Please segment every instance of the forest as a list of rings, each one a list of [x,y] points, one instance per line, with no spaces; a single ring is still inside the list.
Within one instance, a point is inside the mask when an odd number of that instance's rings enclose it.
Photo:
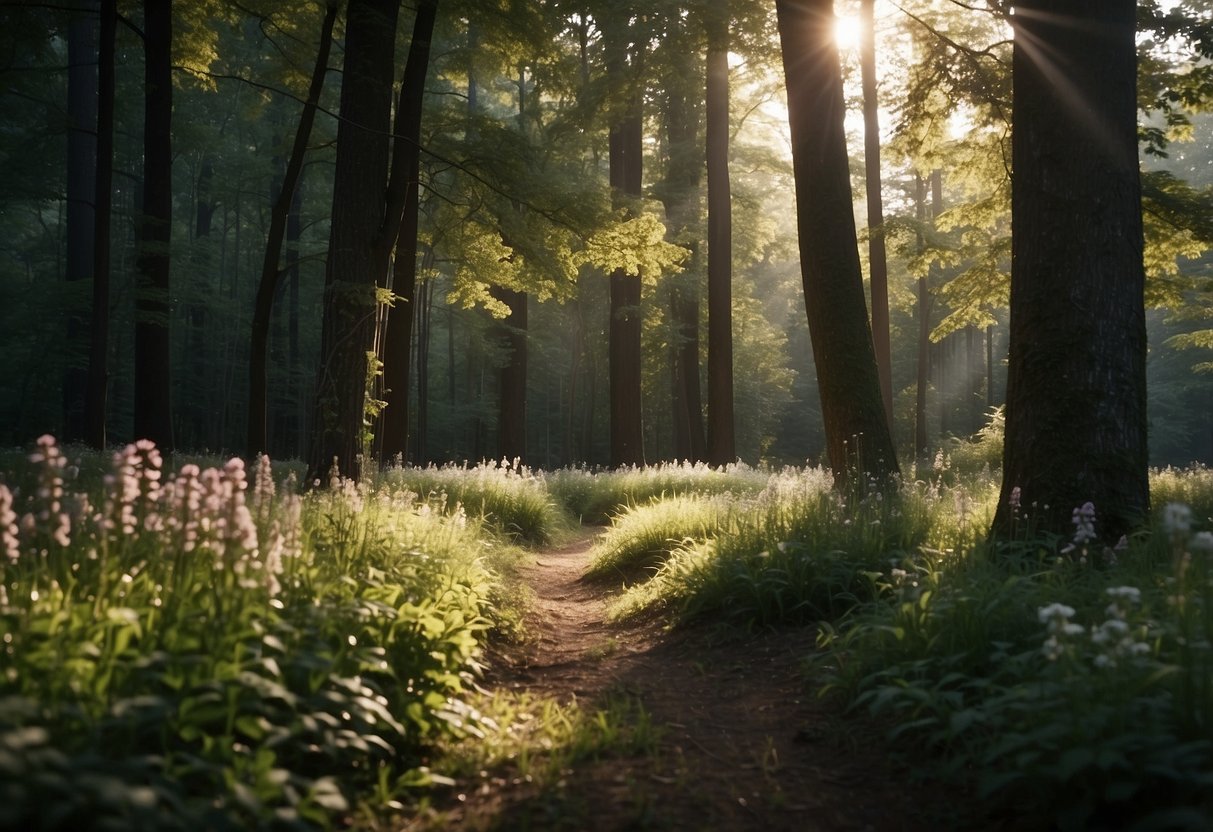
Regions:
[[[0,829],[469,829],[802,828],[1206,829],[1213,818],[1213,231],[1213,9],[1206,0],[142,0],[15,0],[0,7],[0,648]]]

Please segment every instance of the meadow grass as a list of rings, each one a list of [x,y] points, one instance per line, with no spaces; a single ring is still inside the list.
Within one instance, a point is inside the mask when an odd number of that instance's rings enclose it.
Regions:
[[[545,475],[548,489],[554,500],[566,509],[570,515],[587,524],[603,524],[625,509],[663,499],[686,495],[732,494],[741,497],[758,493],[767,485],[770,475],[768,471],[741,463],[715,468],[702,463],[681,462],[598,471],[577,467],[560,469]]]
[[[497,579],[483,555],[496,544],[460,512],[441,513],[409,492],[342,482],[338,488],[300,496],[289,482],[276,482],[266,458],[249,474],[237,458],[216,469],[187,464],[169,476],[151,443],[137,443],[115,454],[109,472],[94,491],[80,491],[70,474],[79,466],[45,436],[20,472],[0,492],[0,802],[0,828],[150,828],[163,829],[326,828],[361,804],[383,805],[430,777],[422,764],[428,746],[470,730],[464,705],[478,666],[483,636],[494,623]]]
[[[519,463],[504,461],[484,461],[472,467],[466,464],[418,467],[393,466],[380,475],[377,481],[393,489],[407,489],[443,511],[460,511],[485,523],[496,533],[528,545],[543,545],[570,528],[571,523],[553,501],[544,478]]]

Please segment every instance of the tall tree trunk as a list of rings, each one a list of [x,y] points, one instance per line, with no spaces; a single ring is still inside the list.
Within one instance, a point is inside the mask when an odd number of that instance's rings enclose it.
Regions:
[[[839,59],[833,36],[835,20],[831,0],[775,0],[786,79],[797,202],[798,226],[806,309],[817,372],[829,461],[838,487],[846,487],[857,477],[872,476],[882,481],[897,472],[898,466],[883,406],[864,293],[851,198],[844,120],[845,111]]]
[[[708,224],[708,409],[707,458],[714,466],[736,462],[733,390],[732,309],[731,293],[732,231],[729,161],[728,2],[719,0],[709,19],[706,83],[706,137]]]
[[[287,221],[285,259],[288,277],[288,348],[287,355],[289,412],[284,422],[284,435],[290,439],[285,445],[292,457],[302,457],[305,452],[303,437],[304,427],[303,390],[301,370],[300,323],[300,252],[299,247],[302,231],[302,201],[303,190],[302,182],[296,187],[292,206]]]
[[[931,303],[928,276],[925,272],[917,279],[917,337],[916,373],[915,432],[914,449],[917,456],[924,457],[930,452],[927,419],[927,393],[929,381],[930,353],[930,321]],[[915,173],[915,214],[919,229],[916,233],[918,253],[923,253],[925,249],[925,236],[923,230],[927,218],[926,197],[927,183],[920,174]]]
[[[117,22],[117,0],[101,0],[100,33],[98,44],[98,93],[95,198],[93,249],[93,283],[91,315],[89,361],[86,397],[84,439],[93,448],[104,448],[106,441],[106,428],[109,340],[109,292],[111,251],[110,236],[112,213],[113,128],[115,63],[114,50]]]
[[[169,282],[172,209],[172,160],[171,137],[172,93],[171,63],[172,13],[170,4],[152,0],[144,0],[145,87],[144,170],[142,209],[139,236],[138,276],[135,303],[135,366],[134,433],[136,437],[150,439],[166,454],[171,454],[174,446],[171,406],[170,332],[169,321],[171,311]]]
[[[867,208],[872,330],[883,403],[891,433],[893,429],[892,369],[889,314],[888,275],[882,201],[881,151],[876,70],[874,0],[861,0],[860,6],[862,91],[863,95],[864,149]]]
[[[98,78],[93,62],[98,56],[98,22],[96,2],[91,2],[74,12],[68,28],[68,133],[66,223],[67,244],[65,277],[68,282],[80,284],[93,280],[96,223],[95,210],[97,163]],[[85,404],[88,376],[84,348],[87,329],[83,315],[83,298],[79,299],[72,293],[65,343],[68,349],[68,358],[63,387],[63,438],[73,441],[83,440],[85,432]]]
[[[416,347],[417,409],[416,429],[414,433],[414,459],[418,466],[428,461],[427,450],[429,416],[429,356],[434,284],[431,279],[419,285],[417,293],[415,328],[417,332]],[[428,250],[426,256],[428,269],[432,255],[432,250]]]
[[[395,37],[399,0],[351,0],[347,14],[345,59],[340,104],[331,232],[326,272],[320,365],[317,380],[308,481],[319,478],[326,481],[330,466],[335,463],[343,475],[357,478],[363,446],[369,370],[367,352],[372,346],[378,275],[382,248],[378,245],[384,219],[384,190],[388,180]]]
[[[1072,509],[1090,501],[1096,506],[1098,536],[1111,541],[1139,527],[1148,514],[1143,243],[1137,137],[1135,3],[1131,0],[1028,0],[1015,3],[1013,68],[1012,205],[1013,240],[1004,481],[992,532],[998,537],[1014,533],[1013,488],[1038,528],[1069,534]]]
[[[247,436],[246,451],[250,457],[267,450],[267,346],[273,305],[283,271],[279,267],[283,243],[306,153],[307,147],[326,74],[338,4],[334,2],[328,5],[321,29],[318,51],[308,91],[280,188],[272,207],[267,243],[254,303],[250,345]]]
[[[699,89],[693,84],[701,69],[700,53],[687,36],[687,24],[674,19],[662,46],[669,68],[664,92],[662,118],[666,152],[666,176],[654,189],[664,206],[669,241],[686,245],[691,254],[684,275],[667,278],[670,337],[672,431],[675,459],[697,462],[706,459],[706,442],[700,381],[700,339],[698,246],[689,240],[698,234],[700,184],[704,168],[703,151],[700,137],[701,109],[698,105]]]
[[[398,454],[403,458],[407,455],[409,428],[409,359],[415,311],[412,307],[417,275],[417,236],[419,225],[419,194],[422,103],[438,0],[421,0],[417,9],[408,57],[402,78],[394,142],[388,216],[396,223],[393,236],[396,248],[390,288],[399,300],[388,311],[384,342],[383,367],[386,406],[384,412],[381,447],[383,459],[390,460]],[[392,204],[397,198],[400,204],[398,208]]]
[[[491,291],[493,297],[507,305],[510,311],[500,328],[508,353],[506,364],[499,370],[498,442],[497,457],[511,460],[520,459],[525,462],[527,458],[526,428],[527,408],[526,388],[527,382],[527,343],[528,313],[526,293],[494,286]]]
[[[642,407],[641,294],[641,277],[618,270],[610,276],[609,364],[610,462],[613,467],[644,464]],[[611,45],[614,55],[607,63],[612,88],[626,98],[610,130],[609,143],[610,184],[621,205],[642,195],[643,122],[641,97],[625,74],[622,43]],[[611,37],[626,39],[630,27],[621,27]]]
[[[994,360],[993,351],[994,325],[988,325],[985,330],[985,358],[986,380],[986,409],[991,409],[995,407],[996,403],[994,375]]]

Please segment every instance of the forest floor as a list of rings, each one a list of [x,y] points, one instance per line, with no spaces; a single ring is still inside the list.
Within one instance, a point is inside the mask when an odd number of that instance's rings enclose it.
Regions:
[[[407,829],[516,830],[758,830],[773,831],[990,829],[1003,826],[968,813],[957,793],[921,782],[887,754],[883,730],[815,696],[802,661],[815,650],[813,628],[758,634],[725,633],[713,628],[668,629],[653,622],[620,625],[605,621],[606,601],[615,588],[583,579],[594,538],[588,530],[572,543],[535,552],[533,563],[520,566],[521,577],[534,592],[524,642],[495,652],[486,685],[594,708],[611,696],[634,698],[656,727],[656,744],[644,753],[608,753],[571,764],[555,782],[543,783],[480,774],[438,796],[434,807],[407,825]]]

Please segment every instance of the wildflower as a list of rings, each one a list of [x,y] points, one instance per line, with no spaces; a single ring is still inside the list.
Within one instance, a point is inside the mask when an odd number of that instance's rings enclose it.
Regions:
[[[1095,519],[1095,506],[1089,501],[1073,510],[1072,521],[1075,526],[1073,541],[1076,545],[1081,545],[1096,538],[1094,529]]]
[[[1011,491],[1011,493],[1008,501],[1013,513],[1017,513],[1021,507],[1021,488],[1018,486],[1014,486]]]
[[[1067,620],[1075,615],[1075,609],[1069,606],[1059,603],[1054,603],[1044,607],[1038,608],[1038,617],[1041,623],[1047,623],[1055,619],[1063,619]]]
[[[1122,600],[1132,604],[1136,604],[1140,603],[1141,597],[1141,593],[1138,588],[1130,586],[1123,586],[1119,587],[1111,587],[1106,589],[1106,594],[1112,598],[1118,600]]]
[[[1176,502],[1170,502],[1163,509],[1163,528],[1171,536],[1185,535],[1190,531],[1192,514],[1190,509],[1187,505]]]
[[[15,562],[19,559],[20,553],[17,520],[17,516],[13,509],[13,496],[10,490],[0,483],[0,554],[5,555],[10,562]]]
[[[1192,551],[1207,554],[1213,554],[1213,532],[1205,531],[1197,533],[1190,539],[1189,546]]]

